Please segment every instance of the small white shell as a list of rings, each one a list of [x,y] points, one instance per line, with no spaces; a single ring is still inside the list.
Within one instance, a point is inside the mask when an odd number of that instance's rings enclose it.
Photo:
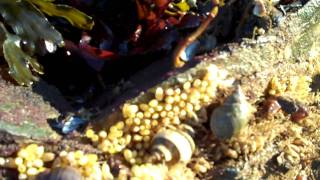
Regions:
[[[211,115],[210,120],[210,127],[215,136],[220,139],[225,139],[230,138],[234,135],[238,134],[241,130],[242,128],[246,126],[253,111],[252,112],[253,109],[251,105],[246,101],[246,98],[241,89],[239,85],[237,89],[231,96],[229,96],[223,105],[215,109]]]
[[[195,144],[193,139],[188,133],[178,129],[166,129],[158,132],[154,137],[152,141],[152,149],[151,147],[152,152],[156,152],[161,153],[162,157],[162,159],[163,157],[165,162],[173,164],[180,161],[181,162],[188,162],[191,158],[195,148]]]

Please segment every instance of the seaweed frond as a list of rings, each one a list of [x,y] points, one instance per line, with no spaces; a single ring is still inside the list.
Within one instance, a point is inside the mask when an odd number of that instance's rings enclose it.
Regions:
[[[78,28],[87,30],[91,30],[94,24],[94,22],[92,18],[84,13],[78,10],[67,5],[61,4],[55,4],[51,2],[54,0],[49,1],[47,0],[27,0],[38,7],[41,11],[50,16],[55,16],[62,17],[69,21],[70,24]]]
[[[9,73],[20,85],[31,85],[33,81],[37,79],[32,73],[29,68],[30,64],[32,68],[36,73],[43,74],[43,70],[41,66],[37,61],[37,60],[33,58],[21,50],[20,45],[21,39],[19,36],[15,35],[12,34],[7,31],[2,23],[0,25],[2,30],[5,32],[6,38],[4,42],[3,43],[3,52],[5,59],[7,62],[10,68]]]
[[[37,79],[29,68],[30,64],[33,71],[39,74],[44,74],[41,66],[33,56],[37,54],[42,54],[46,51],[50,52],[54,52],[56,48],[64,46],[64,41],[62,36],[50,23],[47,19],[44,14],[51,16],[55,16],[62,17],[69,21],[71,25],[82,29],[89,30],[93,27],[94,23],[91,17],[76,9],[68,5],[56,4],[53,3],[54,0],[22,0],[18,1],[4,0],[0,2],[0,13],[4,22],[1,22],[1,41],[0,42],[3,47],[3,55],[9,66],[9,74],[21,85],[30,85]],[[50,50],[47,46],[45,51],[41,42],[45,42],[45,45],[49,44],[54,47]],[[5,27],[9,26],[13,33],[8,31]]]

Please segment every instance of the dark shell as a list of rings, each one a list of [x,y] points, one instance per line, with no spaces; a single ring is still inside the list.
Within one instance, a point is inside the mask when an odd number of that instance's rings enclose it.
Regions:
[[[306,108],[301,106],[299,106],[299,109],[295,112],[291,114],[291,117],[290,117],[292,121],[297,122],[298,122],[303,119],[307,117],[309,114]]]
[[[272,98],[268,98],[263,104],[261,112],[261,115],[264,117],[272,116],[281,110],[281,106],[277,100],[278,99]]]

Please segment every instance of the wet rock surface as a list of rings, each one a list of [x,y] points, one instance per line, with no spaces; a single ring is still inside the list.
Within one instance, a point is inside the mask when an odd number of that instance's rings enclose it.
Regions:
[[[32,88],[17,86],[11,83],[6,81],[1,78],[0,81],[0,129],[15,135],[38,139],[54,137],[56,133],[51,129],[47,122],[49,119],[53,119],[58,118],[61,112],[70,110],[70,106],[63,99],[60,94],[56,90],[45,83],[40,83]],[[48,97],[49,101],[45,99]],[[54,108],[54,106],[58,107],[60,108]],[[56,109],[62,110],[60,112]],[[36,92],[40,92],[39,94]]]

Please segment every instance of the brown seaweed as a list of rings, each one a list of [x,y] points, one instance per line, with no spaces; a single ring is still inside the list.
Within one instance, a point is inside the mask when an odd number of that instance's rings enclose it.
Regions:
[[[84,29],[89,30],[93,27],[94,23],[91,17],[90,17],[78,10],[66,5],[56,4],[51,3],[54,1],[40,0],[33,0],[11,1],[4,0],[0,4],[0,13],[3,19],[1,39],[4,39],[2,44],[4,57],[9,66],[9,74],[21,85],[31,85],[33,81],[37,79],[29,68],[29,64],[36,73],[43,74],[41,66],[33,56],[37,54],[42,54],[41,47],[42,44],[51,45],[46,47],[48,52],[54,52],[57,47],[65,46],[62,35],[52,26],[43,13],[44,13],[50,16],[58,16],[67,19],[73,26]],[[7,25],[15,33],[13,34],[6,30]]]

